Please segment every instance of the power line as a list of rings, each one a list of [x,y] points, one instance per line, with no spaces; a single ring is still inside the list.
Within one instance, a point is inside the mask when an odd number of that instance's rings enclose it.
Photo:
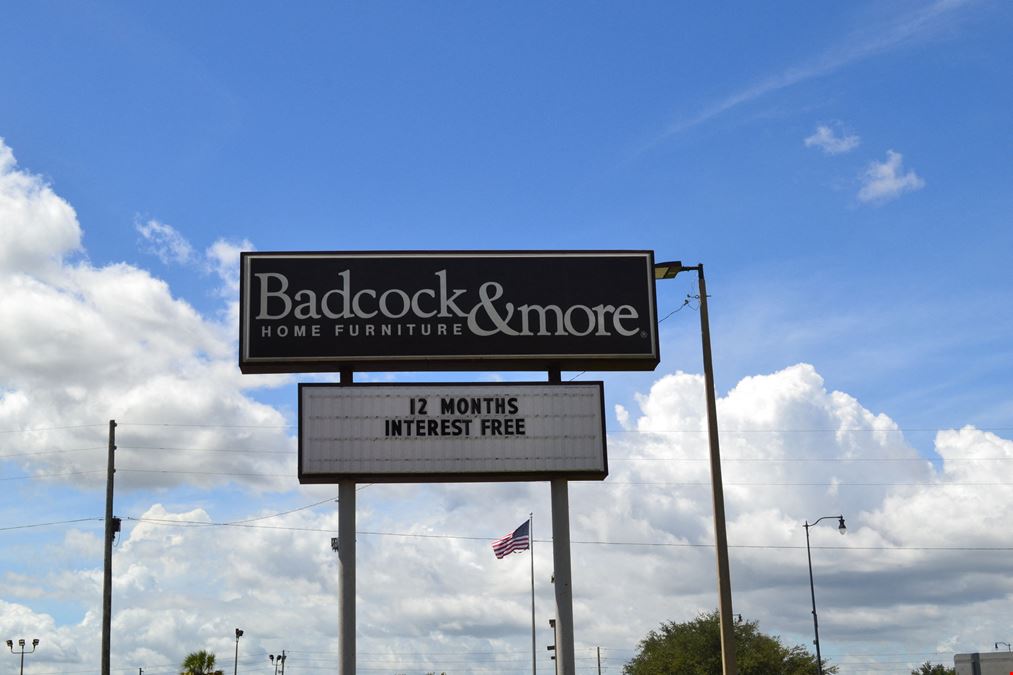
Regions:
[[[0,481],[6,481],[25,480],[45,478],[63,477],[101,473],[105,473],[105,470],[95,470],[91,471],[83,471],[54,474],[41,474],[5,477],[0,478]]]
[[[258,473],[219,472],[154,469],[117,468],[117,472],[132,473],[152,473],[159,474],[192,475],[221,476],[242,477],[277,478],[294,478],[290,473],[280,474]]]
[[[928,463],[934,461],[929,458],[894,457],[850,458],[830,457],[826,458],[816,457],[811,458],[799,457],[787,457],[783,458],[769,457],[752,458],[738,457],[721,457],[722,462],[762,463],[769,462],[854,462],[858,463],[877,462],[913,462]],[[680,462],[708,462],[709,458],[681,457],[609,457],[609,461],[657,461]],[[1009,457],[967,457],[943,458],[943,462],[976,461],[1013,461],[1013,456]]]
[[[272,430],[292,428],[297,425],[222,425],[207,424],[185,423],[152,423],[130,422],[117,422],[117,426],[144,427],[192,428],[231,429],[259,429]]]
[[[958,487],[1008,487],[1013,485],[1008,482],[966,482],[916,482],[850,481],[823,482],[805,481],[755,481],[751,482],[726,482],[725,486],[738,487],[924,487],[935,488]],[[215,476],[241,478],[292,478],[290,473],[204,471],[161,469],[117,468],[118,473],[147,473],[169,475]],[[574,485],[611,487],[626,486],[663,487],[710,487],[712,483],[704,481],[638,481],[604,480],[605,481],[575,482]],[[49,473],[1,477],[0,481],[10,481],[68,477],[104,473],[98,470],[58,473]],[[785,460],[770,459],[762,461],[789,461],[793,462],[816,461],[856,461],[847,459],[817,459],[790,458]],[[959,458],[966,461],[989,460],[1013,460],[1013,458]],[[610,458],[616,460],[642,461],[654,458]],[[708,461],[695,459],[669,458],[669,461]],[[899,459],[870,460],[864,461],[908,461]],[[360,491],[373,484],[357,487]],[[743,462],[760,461],[743,458]],[[738,461],[733,458],[726,461]]]
[[[323,533],[337,533],[335,529],[312,528],[283,526],[257,525],[240,523],[126,517],[131,521],[174,526],[237,527]],[[1013,551],[1013,547],[985,546],[814,546],[810,548],[827,550],[866,551],[919,550],[948,551]],[[713,548],[714,543],[609,541],[597,540],[571,540],[571,544],[617,546],[631,546],[673,548]],[[494,541],[496,537],[485,537],[435,534],[386,532],[357,530],[356,535],[373,536],[384,536],[429,539],[446,539],[489,542]],[[804,550],[803,546],[781,545],[741,544],[743,545],[729,545],[729,548],[779,550]],[[537,543],[551,543],[551,539],[535,539]]]
[[[293,455],[295,450],[280,450],[246,449],[234,450],[228,449],[206,448],[190,448],[170,446],[151,446],[118,445],[117,450],[153,450],[187,452],[200,452],[230,454],[280,454]]]
[[[38,427],[16,429],[0,430],[0,434],[27,433],[31,433],[43,431],[50,431],[76,429],[99,427],[105,427],[104,423],[100,424],[68,425],[64,426]]]
[[[895,427],[884,429],[868,427],[824,427],[791,429],[779,428],[757,428],[735,429],[723,428],[719,429],[719,434],[742,433],[828,433],[851,432],[886,433],[921,432],[936,432],[946,429],[954,429],[963,425],[940,425],[935,427]],[[651,434],[678,433],[707,433],[707,429],[607,429],[608,433]],[[1013,427],[982,427],[974,426],[975,431],[1000,431],[1004,432],[1013,431]]]
[[[723,457],[721,461],[750,462],[863,462],[896,461],[932,462],[934,458],[922,457]],[[123,450],[152,450],[233,454],[264,454],[293,455],[293,450],[241,449],[193,448],[174,446],[142,446],[124,445],[117,448]],[[710,461],[706,457],[644,457],[630,456],[628,457],[609,457],[615,461]],[[1006,461],[1013,460],[1013,456],[988,456],[986,457],[957,457],[939,458],[945,461]],[[42,454],[87,451],[104,448],[96,446],[87,448],[64,450],[45,451],[23,454]],[[1,459],[21,455],[0,455]]]
[[[724,482],[724,486],[749,487],[1006,487],[1013,486],[1013,483],[1003,482],[942,482],[938,483],[918,482],[807,482]],[[616,486],[677,487],[711,487],[711,482],[657,482],[615,481],[607,480],[599,483],[605,486],[612,485]],[[589,482],[581,482],[582,485]]]
[[[5,454],[0,455],[0,460],[16,457],[70,453],[92,451],[105,449],[104,446],[94,446],[90,447],[58,450],[48,450],[17,453]]]
[[[71,520],[55,521],[43,523],[4,527],[0,527],[0,531],[5,531],[25,529],[35,528],[55,525],[59,525],[77,523],[89,521],[102,521],[105,519],[101,517],[94,517],[90,518],[84,518]]]
[[[329,498],[310,504],[274,514],[230,522],[229,525],[239,525],[278,517],[300,511],[309,509],[322,504],[330,502],[335,502],[339,501],[333,497],[329,497]]]

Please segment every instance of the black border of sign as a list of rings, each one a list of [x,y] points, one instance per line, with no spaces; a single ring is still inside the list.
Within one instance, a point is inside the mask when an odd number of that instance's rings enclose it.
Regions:
[[[498,250],[492,251],[462,250],[432,251],[318,251],[268,252],[246,251],[240,253],[240,294],[239,367],[243,374],[360,371],[538,371],[551,370],[654,371],[660,362],[660,352],[653,250]],[[250,305],[247,295],[248,260],[253,257],[372,257],[376,258],[421,257],[525,257],[566,257],[643,256],[646,262],[645,271],[649,292],[651,343],[651,353],[629,354],[575,355],[568,354],[522,355],[500,354],[486,358],[473,356],[380,356],[364,359],[360,357],[318,357],[252,358],[246,355]]]
[[[413,383],[364,383],[360,384],[324,383],[298,383],[298,477],[300,484],[332,484],[344,481],[354,481],[358,483],[500,482],[541,481],[556,479],[579,480],[604,480],[608,475],[607,437],[606,432],[604,386],[603,380],[556,383],[541,381],[507,382],[435,382]],[[397,387],[427,389],[444,386],[461,387],[501,387],[505,389],[515,386],[564,387],[597,385],[599,391],[603,471],[568,472],[564,471],[483,472],[452,474],[439,473],[335,474],[316,473],[307,475],[303,471],[303,431],[302,416],[304,388],[334,388],[363,389],[383,387]]]

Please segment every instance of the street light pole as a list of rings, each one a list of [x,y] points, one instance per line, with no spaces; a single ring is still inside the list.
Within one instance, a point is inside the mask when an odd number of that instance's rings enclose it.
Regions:
[[[240,637],[244,634],[244,631],[236,627],[235,632],[236,643],[235,652],[234,675],[236,675],[238,670],[238,653],[239,641]]]
[[[20,652],[14,652],[14,645],[12,640],[7,640],[6,643],[12,654],[20,654],[20,673],[23,675],[24,671],[24,656],[26,653],[34,653],[40,641],[39,639],[32,639],[32,650],[28,652],[25,651],[26,642],[23,638],[18,640],[18,645],[20,649]]]
[[[846,531],[846,527],[843,515],[837,515],[835,516],[825,516],[818,519],[812,523],[805,522],[804,527],[806,532],[807,554],[812,604],[812,611],[814,626],[814,642],[816,653],[818,669],[818,675],[823,675],[823,672],[819,641],[818,622],[815,600],[813,574],[811,556],[809,532],[809,528],[817,524],[824,519],[835,518],[839,518],[839,532],[843,535]]]
[[[1001,641],[999,641],[995,643],[995,649],[998,650],[1000,644],[1007,646],[1008,652],[1013,652],[1013,647],[1012,649],[1010,643]]]
[[[723,675],[737,675],[733,628],[730,574],[719,445],[715,390],[706,286],[703,265],[683,266],[680,261],[655,263],[655,280],[674,278],[681,271],[696,270],[698,274],[701,333],[706,396],[707,419],[713,504],[715,523],[715,538],[717,557],[719,597],[719,614]]]

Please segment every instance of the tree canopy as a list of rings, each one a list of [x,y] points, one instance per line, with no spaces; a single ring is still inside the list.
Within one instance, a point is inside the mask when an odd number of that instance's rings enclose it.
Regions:
[[[933,664],[927,661],[917,668],[911,671],[911,675],[956,675],[956,669],[939,664]]]
[[[204,650],[200,650],[188,654],[183,661],[181,666],[182,670],[180,675],[223,675],[223,670],[215,670],[215,664],[216,658],[214,653]]]
[[[624,675],[721,675],[720,631],[717,611],[700,615],[694,620],[681,623],[669,622],[650,632],[638,645],[638,652],[623,669]],[[734,633],[737,668],[740,675],[811,675],[816,672],[816,657],[802,646],[785,646],[777,636],[761,634],[756,621],[735,622]],[[837,667],[828,665],[824,658],[824,673],[837,673]]]

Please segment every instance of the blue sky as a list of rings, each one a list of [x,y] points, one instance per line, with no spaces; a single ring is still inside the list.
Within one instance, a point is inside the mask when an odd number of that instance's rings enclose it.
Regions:
[[[719,395],[745,419],[793,432],[830,423],[812,410],[852,410],[842,396],[897,424],[901,450],[935,460],[933,481],[946,478],[946,448],[1013,454],[1013,288],[1008,267],[1013,249],[1010,7],[1000,1],[935,2],[726,4],[621,3],[496,5],[485,3],[116,4],[39,2],[8,7],[0,27],[0,161],[4,179],[0,218],[6,328],[0,378],[3,430],[97,423],[86,433],[58,438],[65,448],[102,446],[105,420],[132,414],[136,423],[292,424],[295,380],[237,377],[228,270],[235,250],[653,249],[658,258],[706,264]],[[123,513],[142,514],[158,505],[176,515],[201,508],[212,522],[278,512],[327,497],[284,480],[153,475],[124,485]],[[80,638],[95,628],[82,618],[92,596],[76,597],[59,580],[101,569],[84,534],[81,554],[32,577],[33,551],[69,542],[73,525],[4,540],[0,579],[47,589],[37,598],[0,594],[9,625],[29,631],[54,616],[53,631]],[[647,425],[693,382],[661,379],[672,372],[700,373],[698,314],[692,305],[662,323],[662,362],[656,373],[586,373],[583,379],[605,379],[607,399]],[[367,515],[402,532],[423,502],[427,527],[493,538],[515,526],[513,514],[477,533],[445,517],[482,499],[474,487],[444,486],[364,491]],[[92,478],[20,481],[0,513],[17,525],[101,514],[101,487]],[[717,600],[671,588],[671,604],[620,631],[584,624],[585,637],[629,648],[659,621],[686,618]],[[743,601],[764,628],[807,643],[806,617],[764,605],[763,561],[743,561],[742,570],[760,580],[743,591]],[[895,638],[909,650],[985,647],[1005,635],[961,633],[941,622]],[[812,495],[862,516],[869,533],[900,496],[857,489],[855,498],[831,491]],[[820,515],[744,495],[729,508],[744,527],[767,512],[794,522]],[[3,469],[9,478],[83,468],[66,454],[42,460],[8,456]],[[693,539],[656,504],[630,499],[631,517],[652,532]],[[659,287],[659,314],[678,308],[694,285],[682,277]],[[213,429],[178,442],[190,448],[254,442]],[[20,432],[0,439],[4,455],[47,448],[47,440]],[[853,652],[889,652],[873,645],[843,613],[839,623]],[[139,639],[121,652],[125,666],[149,652],[171,662],[167,648]],[[448,629],[432,629],[431,641],[398,633],[410,653],[435,652]],[[932,583],[954,583],[967,568],[944,552]],[[953,597],[936,599],[933,611],[980,616],[982,608]],[[524,650],[523,630],[491,626],[503,649]],[[96,655],[65,646],[60,663],[90,668]],[[997,435],[942,442],[937,434],[967,426]],[[762,404],[794,393],[812,405],[767,411]],[[547,498],[535,487],[495,486],[545,507]],[[129,307],[102,300],[112,287],[137,290]],[[287,449],[294,431],[276,430],[262,450]],[[183,639],[199,643],[202,632],[171,613]],[[998,518],[1013,508],[1003,494],[987,494]],[[837,437],[811,452],[847,453],[847,442]],[[770,388],[767,398],[745,396],[748,384]],[[389,648],[364,625],[364,644]],[[434,572],[433,597],[452,580]],[[187,386],[208,390],[186,407]],[[480,652],[485,635],[476,631],[467,647]],[[447,377],[399,373],[403,381]],[[689,490],[705,514],[707,495]],[[636,561],[616,553],[615,570]],[[287,466],[254,467],[276,476]],[[775,452],[754,439],[751,452]]]

